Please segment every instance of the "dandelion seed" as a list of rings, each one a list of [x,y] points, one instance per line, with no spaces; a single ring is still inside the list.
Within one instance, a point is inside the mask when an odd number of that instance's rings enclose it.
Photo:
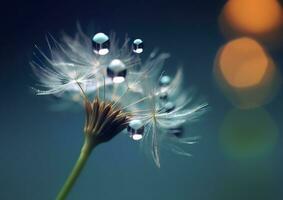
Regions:
[[[143,41],[137,38],[133,43],[133,49],[129,48],[128,39],[120,46],[113,36],[109,37],[103,33],[95,34],[92,40],[80,30],[75,38],[64,35],[62,42],[58,42],[51,36],[47,41],[51,57],[47,56],[38,48],[34,59],[31,63],[35,74],[38,78],[39,85],[35,90],[38,95],[55,95],[57,99],[67,100],[84,105],[86,116],[84,130],[85,142],[75,168],[58,195],[57,200],[65,199],[92,150],[98,145],[109,141],[121,132],[127,131],[132,139],[141,142],[145,150],[149,151],[156,165],[160,168],[160,147],[167,146],[174,152],[180,155],[188,156],[190,155],[179,146],[196,143],[190,137],[186,137],[184,125],[199,118],[206,110],[207,104],[203,102],[194,102],[193,94],[182,89],[183,70],[179,69],[174,77],[164,76],[162,71],[165,61],[169,58],[169,54],[153,52],[144,63],[131,52],[138,53],[143,52]],[[63,106],[71,109],[71,107]]]

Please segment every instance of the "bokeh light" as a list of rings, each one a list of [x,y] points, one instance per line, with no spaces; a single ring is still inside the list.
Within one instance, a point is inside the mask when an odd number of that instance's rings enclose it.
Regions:
[[[229,0],[225,5],[220,16],[220,26],[224,34],[229,37],[241,36],[246,35],[256,37],[261,40],[266,42],[272,42],[273,45],[275,45],[274,43],[280,39],[282,34],[283,16],[282,7],[278,0]]]
[[[218,84],[224,93],[234,105],[240,108],[248,108],[260,106],[268,102],[276,95],[278,90],[280,87],[280,73],[273,61],[265,50],[258,42],[250,38],[245,37],[236,39],[229,42],[220,49],[217,55],[214,68],[214,75]]]
[[[221,145],[225,151],[230,157],[238,159],[253,158],[259,158],[267,155],[273,150],[278,138],[278,129],[276,125],[268,113],[264,109],[260,108],[255,108],[257,109],[243,110],[235,109],[229,112],[225,118],[222,125],[220,129],[220,141]]]
[[[228,83],[235,87],[248,87],[256,85],[260,83],[264,76],[269,66],[268,58],[265,53],[263,48],[255,41],[251,39],[247,38],[242,38],[233,41],[227,44],[223,49],[221,53],[219,63],[220,69],[226,79]]]
[[[225,6],[224,10],[224,14],[228,22],[235,28],[244,32],[251,33],[264,33],[269,32],[277,28],[281,24],[282,16],[282,12],[280,4],[277,0],[229,0]]]

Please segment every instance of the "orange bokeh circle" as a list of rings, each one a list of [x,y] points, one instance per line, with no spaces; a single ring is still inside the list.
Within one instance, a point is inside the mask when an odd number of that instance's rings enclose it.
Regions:
[[[231,86],[240,88],[247,87],[251,87],[259,84],[265,75],[266,71],[269,66],[269,60],[264,50],[255,40],[248,38],[241,38],[232,41],[225,45],[222,50],[220,54],[219,60],[219,64],[220,70],[226,80]]]
[[[226,44],[218,51],[215,62],[213,73],[218,85],[224,94],[232,104],[241,109],[246,109],[261,106],[273,99],[279,90],[281,85],[281,77],[276,65],[265,49],[254,39],[246,37],[236,39],[232,40]]]
[[[280,3],[276,0],[229,0],[226,4],[224,8],[224,17],[227,23],[232,27],[237,30],[241,32],[252,34],[263,34],[268,33],[276,29],[282,25],[282,9]]]

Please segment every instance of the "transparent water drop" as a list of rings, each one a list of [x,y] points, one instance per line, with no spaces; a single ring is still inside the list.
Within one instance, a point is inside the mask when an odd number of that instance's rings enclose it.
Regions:
[[[143,41],[140,39],[135,39],[133,42],[133,52],[139,54],[143,52],[144,46]]]
[[[97,33],[97,35],[96,33],[92,39],[92,45],[94,53],[98,54],[99,55],[105,55],[109,53],[110,44],[110,40],[108,36],[106,34],[102,33]]]
[[[168,102],[164,104],[164,105],[165,112],[170,112],[174,110],[175,108],[175,104],[172,102]]]
[[[107,76],[111,78],[112,78],[113,82],[116,83],[122,83],[125,79],[127,72],[126,66],[125,65],[121,60],[117,59],[113,59],[110,63],[108,67],[107,68]]]
[[[144,130],[144,126],[141,120],[132,120],[131,122],[130,120],[127,130],[130,135],[130,137],[134,140],[139,140],[143,138]]]
[[[162,87],[164,87],[168,86],[171,82],[171,77],[166,75],[165,75],[161,77],[159,81],[159,85]]]
[[[168,93],[166,92],[160,92],[159,94],[159,98],[164,101],[165,100],[169,99],[168,98]]]
[[[183,126],[179,126],[181,127],[176,127],[168,129],[168,134],[178,137],[182,137],[184,132],[184,130]]]

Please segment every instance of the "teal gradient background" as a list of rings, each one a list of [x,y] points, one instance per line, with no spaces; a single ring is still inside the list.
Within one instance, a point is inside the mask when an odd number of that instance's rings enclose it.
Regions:
[[[188,159],[166,151],[161,152],[161,169],[156,168],[149,158],[145,157],[138,145],[124,135],[120,135],[109,143],[99,146],[93,153],[85,169],[70,195],[71,200],[173,200],[283,200],[283,114],[283,94],[282,89],[274,100],[264,107],[278,128],[278,137],[273,149],[266,155],[249,159],[236,159],[228,155],[222,147],[219,140],[219,131],[225,117],[233,108],[215,84],[212,73],[214,59],[219,48],[227,41],[219,31],[218,18],[225,1],[208,0],[204,1],[191,0],[185,1],[131,1],[127,0],[113,1],[93,1],[26,1],[10,2],[1,6],[0,71],[0,194],[0,200],[48,200],[53,199],[70,171],[79,153],[83,138],[82,131],[84,120],[83,110],[76,112],[72,111],[56,112],[50,110],[50,102],[47,97],[37,97],[29,89],[35,82],[29,63],[32,57],[34,43],[46,48],[45,36],[48,32],[59,39],[61,31],[72,34],[76,32],[76,21],[80,23],[85,30],[106,32],[115,31],[121,40],[127,35],[132,38],[141,37],[145,42],[145,54],[157,47],[162,51],[171,53],[172,57],[166,65],[167,71],[174,72],[177,66],[183,65],[186,78],[185,87],[197,86],[199,94],[205,97],[209,102],[211,109],[199,122],[187,128],[194,134],[202,137],[198,144],[188,147],[194,157]],[[275,49],[270,52],[282,72],[283,62],[283,43],[280,48]]]

